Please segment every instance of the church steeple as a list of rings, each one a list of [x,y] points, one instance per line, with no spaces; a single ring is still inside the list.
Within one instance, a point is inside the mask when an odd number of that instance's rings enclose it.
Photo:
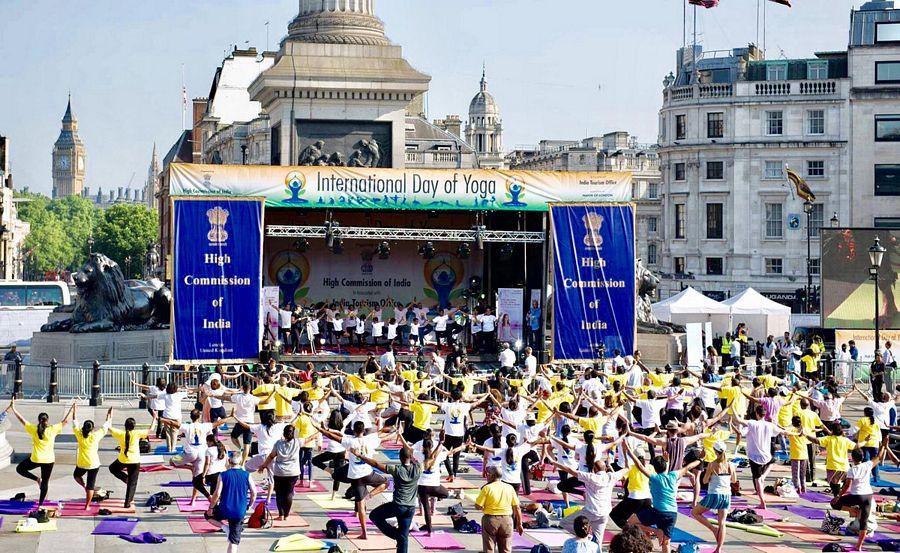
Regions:
[[[61,121],[61,130],[59,136],[54,145],[52,155],[53,197],[63,197],[83,194],[85,175],[85,147],[78,133],[77,119],[74,115],[72,107],[71,94],[69,93],[66,110]]]

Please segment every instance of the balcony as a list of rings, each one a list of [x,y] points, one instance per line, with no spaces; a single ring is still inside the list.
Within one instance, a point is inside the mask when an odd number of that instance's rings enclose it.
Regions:
[[[699,87],[699,98],[721,98],[733,96],[733,84],[701,84]]]
[[[829,96],[839,94],[840,89],[837,82],[832,80],[812,80],[810,81],[778,82],[761,82],[755,83],[752,91],[754,96],[771,96],[808,95]]]
[[[791,83],[787,82],[757,82],[754,87],[754,95],[759,96],[783,96],[791,94]]]
[[[424,152],[406,151],[406,164],[414,166],[446,166],[450,165],[456,167],[459,163],[459,154],[455,152],[429,151]]]

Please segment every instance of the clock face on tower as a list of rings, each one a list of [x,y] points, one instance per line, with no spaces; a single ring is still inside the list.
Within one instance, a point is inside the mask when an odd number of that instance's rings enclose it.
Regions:
[[[70,166],[70,161],[68,155],[60,155],[57,160],[57,165],[59,169],[67,170]]]

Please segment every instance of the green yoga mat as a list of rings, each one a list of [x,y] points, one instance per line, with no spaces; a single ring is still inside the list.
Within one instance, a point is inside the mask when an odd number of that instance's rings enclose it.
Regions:
[[[739,529],[750,533],[772,537],[783,537],[785,534],[766,525],[759,525],[761,526],[743,524],[734,522],[726,522],[726,527],[729,528]],[[714,525],[718,525],[718,521],[709,521]]]

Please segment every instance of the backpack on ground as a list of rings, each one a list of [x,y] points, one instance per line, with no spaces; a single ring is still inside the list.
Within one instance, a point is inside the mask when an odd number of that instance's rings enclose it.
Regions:
[[[247,525],[249,528],[260,529],[266,529],[271,527],[273,523],[271,515],[265,502],[261,502],[256,505],[248,521]]]
[[[173,502],[172,498],[168,492],[162,491],[154,494],[147,498],[146,507],[151,507],[166,506],[171,505]]]
[[[821,523],[820,530],[824,533],[832,535],[841,535],[841,529],[845,522],[845,518],[838,517],[831,514],[830,511],[827,511],[824,518]]]
[[[547,545],[543,544],[536,544],[531,548],[530,553],[550,553],[550,550]]]
[[[347,534],[349,530],[345,522],[339,519],[331,519],[327,521],[324,532],[326,539],[337,539],[341,538]]]
[[[150,439],[142,438],[139,441],[139,450],[140,454],[149,454],[151,451],[151,444],[149,440]]]

